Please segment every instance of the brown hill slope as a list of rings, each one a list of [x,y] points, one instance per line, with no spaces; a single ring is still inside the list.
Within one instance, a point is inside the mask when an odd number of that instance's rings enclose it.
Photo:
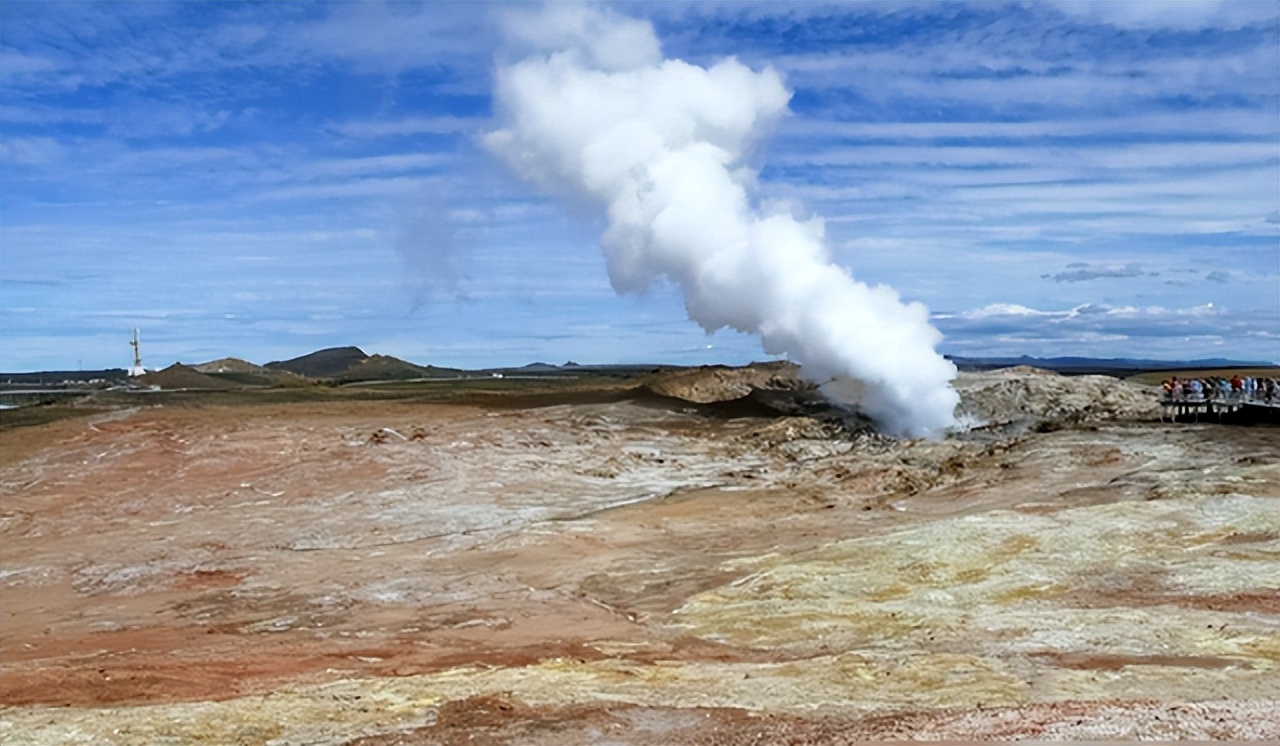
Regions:
[[[454,378],[463,375],[462,370],[429,366],[420,366],[391,356],[381,355],[374,355],[365,358],[332,377],[335,381],[344,382],[407,380],[425,378]]]
[[[207,375],[180,363],[176,363],[162,370],[148,373],[136,380],[150,386],[157,386],[163,389],[203,389],[222,390],[240,388],[237,384]]]
[[[259,374],[269,372],[266,367],[241,359],[232,357],[228,357],[190,366],[194,370],[201,373],[210,374],[240,373]]]
[[[230,384],[257,387],[272,387],[310,385],[314,382],[305,377],[287,370],[269,368],[236,358],[224,358],[192,366],[194,370]]]

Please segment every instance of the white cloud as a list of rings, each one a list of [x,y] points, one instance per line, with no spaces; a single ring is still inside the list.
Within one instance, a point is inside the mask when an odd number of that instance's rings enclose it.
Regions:
[[[1041,311],[1018,304],[998,303],[964,312],[960,316],[967,319],[980,319],[1010,316],[1054,316],[1054,312]],[[954,318],[954,315],[939,316],[937,318]]]
[[[38,165],[45,165],[63,160],[65,156],[65,148],[54,138],[42,136],[35,137],[6,137],[0,140],[0,161],[7,166],[21,165],[25,166]]]
[[[1275,2],[1246,0],[1052,0],[1053,4],[1066,13],[1086,19],[1125,28],[1169,28],[1196,29],[1210,27],[1232,28],[1276,18],[1277,8]]]
[[[388,120],[370,120],[335,123],[328,126],[328,129],[345,136],[355,138],[376,138],[425,134],[448,134],[477,132],[488,126],[488,120],[453,116],[442,116],[426,117],[419,116]]]
[[[36,74],[49,72],[58,68],[58,64],[48,57],[41,55],[27,54],[12,49],[0,49],[0,80],[9,83],[15,78],[20,78]]]
[[[884,145],[880,144],[829,147],[784,155],[771,160],[777,165],[860,166],[876,165],[979,166],[1028,166],[1060,167],[1068,157],[1071,168],[1080,173],[1087,169],[1146,170],[1207,166],[1218,169],[1273,163],[1280,157],[1274,142],[1205,142],[1149,143],[1119,145],[1112,143],[1029,145],[1014,142],[1003,145]]]
[[[864,122],[818,118],[796,118],[783,124],[782,137],[849,138],[904,140],[958,138],[1077,138],[1094,135],[1173,135],[1184,137],[1221,136],[1225,122],[1229,122],[1231,132],[1238,136],[1269,138],[1275,134],[1276,128],[1273,116],[1256,109],[1223,107],[1207,111],[1192,111],[1175,114],[1155,113],[1109,117],[1056,118],[1014,122],[991,120],[982,121]]]
[[[28,124],[49,125],[69,123],[87,124],[99,124],[105,121],[106,113],[100,110],[84,108],[60,107],[37,104],[27,104],[25,105],[0,105],[0,121],[18,124]]]
[[[946,348],[957,351],[980,349],[986,354],[1029,354],[1043,356],[1070,354],[1097,355],[1098,345],[1124,351],[1122,356],[1139,357],[1191,358],[1208,354],[1221,355],[1223,350],[1214,350],[1228,340],[1234,340],[1231,355],[1251,359],[1272,360],[1277,352],[1263,339],[1249,334],[1270,322],[1273,312],[1261,310],[1232,310],[1210,302],[1182,308],[1119,306],[1092,303],[1059,310],[1042,310],[1015,304],[994,304],[953,314],[940,314],[934,319],[947,336]],[[1263,340],[1259,342],[1241,343],[1245,339]]]
[[[306,57],[336,58],[346,60],[362,68],[391,73],[428,66],[484,60],[493,47],[491,25],[485,21],[489,9],[478,9],[465,3],[343,3],[323,6],[327,12],[319,19],[297,24],[292,30],[292,36],[280,45]]]
[[[415,171],[438,168],[457,159],[452,155],[435,153],[410,153],[357,158],[324,160],[306,165],[307,170],[317,175],[336,176],[344,176]]]
[[[267,189],[254,196],[259,199],[282,200],[310,200],[349,199],[356,198],[406,196],[422,189],[433,182],[432,178],[396,177],[388,178],[364,178],[342,181]]]

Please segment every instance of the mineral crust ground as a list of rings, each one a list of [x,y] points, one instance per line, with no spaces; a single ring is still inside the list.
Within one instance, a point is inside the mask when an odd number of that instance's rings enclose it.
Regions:
[[[968,430],[939,441],[895,441],[842,427],[818,415],[780,414],[706,395],[687,401],[676,387],[587,386],[526,395],[426,396],[411,386],[382,388],[377,397],[309,397],[305,401],[189,396],[103,406],[61,420],[0,430],[0,742],[19,744],[645,744],[834,743],[894,739],[1269,740],[1280,738],[1280,429],[1159,423],[1155,392],[1122,382],[1018,370],[961,376]]]

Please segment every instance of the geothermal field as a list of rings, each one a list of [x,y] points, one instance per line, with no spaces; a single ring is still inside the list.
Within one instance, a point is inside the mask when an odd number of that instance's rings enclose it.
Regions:
[[[1279,737],[1280,429],[1159,421],[1157,389],[1115,379],[1019,369],[960,374],[961,428],[938,440],[891,439],[826,403],[785,364],[635,374],[318,386],[102,393],[50,407],[41,421],[5,411],[0,434],[1,742],[16,744],[801,744],[903,739],[1275,739]]]

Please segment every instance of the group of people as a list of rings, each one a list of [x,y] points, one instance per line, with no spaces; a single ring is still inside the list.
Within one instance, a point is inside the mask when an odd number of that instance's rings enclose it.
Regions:
[[[1180,379],[1175,375],[1163,382],[1165,400],[1174,402],[1221,401],[1250,401],[1270,403],[1280,402],[1280,385],[1275,378],[1241,376],[1237,373],[1229,378],[1218,376],[1207,376],[1202,378]]]

